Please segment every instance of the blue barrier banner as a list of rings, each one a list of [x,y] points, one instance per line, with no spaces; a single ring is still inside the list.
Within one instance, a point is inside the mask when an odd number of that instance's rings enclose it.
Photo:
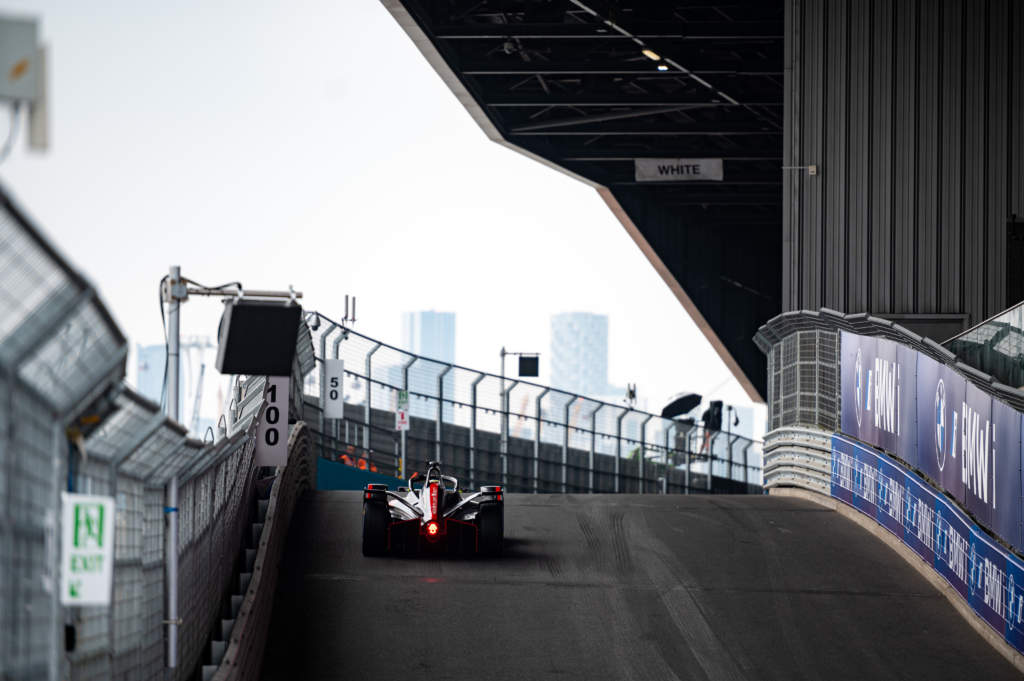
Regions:
[[[958,463],[964,488],[963,502],[974,517],[983,525],[992,527],[993,505],[996,500],[994,482],[997,477],[992,420],[992,398],[972,384],[967,383],[965,402],[961,407],[961,431]],[[1015,463],[1014,474],[1018,470]]]
[[[852,479],[853,506],[869,517],[877,520],[878,509],[877,504],[878,478],[877,456],[867,448],[853,447],[853,454],[854,465]]]
[[[993,469],[995,477],[993,490],[991,523],[989,527],[1001,538],[1015,547],[1024,547],[1024,535],[1021,524],[1021,508],[1022,486],[1020,466],[1022,458],[1021,439],[1022,415],[1010,406],[997,400],[992,400],[993,446],[993,455],[995,462]]]
[[[878,470],[877,479],[878,483],[877,504],[877,522],[899,538],[903,539],[904,533],[903,521],[906,496],[906,475],[904,469],[890,462],[884,458],[876,456],[875,464]]]
[[[966,380],[951,369],[925,356],[919,356],[917,372],[917,415],[919,451],[916,466],[930,478],[962,501],[965,497],[959,462],[957,457],[963,434],[961,411],[966,395]]]
[[[842,399],[841,428],[843,432],[892,452],[913,464],[917,449],[916,408],[916,352],[896,342],[842,331],[841,336],[841,389]]]
[[[1024,561],[1011,554],[1006,559],[1006,619],[1005,640],[1018,651],[1024,651]]]
[[[884,454],[836,433],[832,439],[832,496],[872,517],[935,569],[960,595],[973,611],[1018,651],[1024,652],[1024,561],[994,540],[951,501],[915,474]],[[972,415],[962,409],[973,398],[965,394],[961,402],[961,413]],[[1021,432],[1019,424],[1016,430],[1010,429],[1010,434],[1016,433],[1019,448]],[[983,491],[980,485],[970,489],[972,494]],[[978,411],[979,423],[984,412]],[[957,450],[957,460],[964,451]],[[975,396],[972,403],[980,404]],[[1019,483],[1019,473],[1014,479]]]
[[[905,485],[906,495],[904,513],[904,529],[903,542],[916,553],[927,563],[933,565],[935,560],[934,548],[935,544],[935,501],[936,495],[931,489],[911,473],[907,472],[905,476]]]
[[[911,468],[921,471],[929,482],[950,493],[982,525],[1016,548],[1024,547],[1024,526],[1022,522],[1024,479],[1021,463],[1024,449],[1021,444],[1023,414],[982,391],[954,369],[897,342],[843,331],[841,335],[841,432],[894,455]],[[855,485],[867,475],[856,462],[850,469]],[[861,500],[872,503],[878,501],[870,496]],[[858,504],[856,493],[848,503]],[[859,462],[855,449],[848,453]]]
[[[935,558],[934,567],[946,580],[967,602],[969,589],[969,568],[971,529],[971,524],[963,513],[942,496],[936,496],[935,517]]]
[[[833,436],[832,448],[831,479],[831,496],[853,507],[853,473],[855,466],[855,458],[853,454],[854,445],[850,442]]]
[[[969,591],[969,603],[972,609],[998,633],[1005,634],[1006,626],[1006,580],[1005,571],[1007,560],[1006,552],[987,536],[975,525],[971,532]]]

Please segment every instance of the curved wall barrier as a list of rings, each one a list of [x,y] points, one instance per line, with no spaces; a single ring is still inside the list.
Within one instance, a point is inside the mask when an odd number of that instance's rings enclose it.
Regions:
[[[211,676],[214,681],[246,680],[259,678],[278,576],[278,566],[282,556],[295,503],[302,492],[313,487],[317,476],[317,459],[310,444],[310,432],[305,423],[300,421],[292,425],[289,442],[287,465],[279,470],[273,485],[252,571],[252,577],[238,612],[237,619],[232,629],[227,649],[216,673]]]
[[[979,522],[1017,550],[1024,546],[1024,532],[1021,525],[1022,493],[1021,449],[1022,413],[983,390],[966,377],[962,366],[955,369],[896,341],[841,332],[841,432],[892,453],[939,487],[949,492]]]
[[[876,521],[933,568],[959,595],[963,602],[1016,651],[1024,653],[1024,561],[994,540],[951,501],[934,490],[925,480],[890,457],[837,433],[832,439],[832,458],[829,495]]]

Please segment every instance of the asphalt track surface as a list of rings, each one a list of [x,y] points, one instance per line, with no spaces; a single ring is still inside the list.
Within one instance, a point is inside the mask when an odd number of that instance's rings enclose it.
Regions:
[[[300,500],[293,519],[266,649],[263,679],[498,679],[618,680],[917,679],[1015,679],[1021,676],[956,613],[947,600],[889,547],[843,516],[801,499],[755,496],[506,495],[506,554],[499,559],[369,558],[361,556],[361,498],[359,492],[310,492]]]

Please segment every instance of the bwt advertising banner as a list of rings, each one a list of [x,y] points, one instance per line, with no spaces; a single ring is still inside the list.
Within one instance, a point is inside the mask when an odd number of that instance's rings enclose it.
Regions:
[[[837,434],[832,439],[831,495],[884,526],[941,575],[979,617],[1018,651],[1024,652],[1024,562],[991,538],[950,500],[935,491],[921,478],[895,461],[869,447]]]
[[[1010,406],[990,397],[949,367],[894,341],[863,336],[843,331],[841,337],[842,432],[892,453],[952,494],[980,522],[1015,547],[1024,547],[1021,525],[1021,455],[1022,415]]]

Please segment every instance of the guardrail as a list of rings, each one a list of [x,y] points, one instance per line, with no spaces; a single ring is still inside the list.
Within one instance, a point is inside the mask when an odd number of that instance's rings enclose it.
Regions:
[[[307,316],[318,361],[329,357],[345,360],[343,394],[345,418],[325,421],[320,410],[322,371],[310,373],[304,386],[304,418],[315,431],[315,445],[327,458],[362,457],[392,476],[403,477],[403,459],[407,470],[436,458],[472,484],[484,479],[501,482],[514,491],[559,492],[622,492],[645,493],[716,491],[747,491],[761,486],[761,443],[731,433],[716,431],[517,379],[506,378],[408,353],[347,328],[311,311]],[[409,395],[409,431],[395,432],[399,392]]]
[[[765,446],[764,485],[766,489],[793,486],[828,495],[829,491],[832,461],[831,433],[811,428],[788,427],[774,430],[765,435]]]

